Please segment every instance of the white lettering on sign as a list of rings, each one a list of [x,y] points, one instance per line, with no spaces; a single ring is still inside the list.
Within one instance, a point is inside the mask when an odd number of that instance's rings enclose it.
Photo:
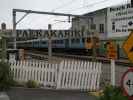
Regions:
[[[17,30],[17,38],[18,42],[20,40],[29,40],[33,39],[44,38],[44,39],[49,37],[49,35],[48,30]],[[51,37],[54,38],[63,38],[73,37],[76,38],[74,37],[79,38],[85,37],[87,34],[90,34],[90,32],[86,33],[85,31],[81,31],[73,30],[75,31],[71,30],[51,30]]]
[[[130,4],[126,4],[126,5],[111,7],[112,8],[108,8],[107,14],[108,22],[108,29],[109,37],[118,37],[125,36],[129,35],[129,29],[133,29],[133,7],[132,9]]]

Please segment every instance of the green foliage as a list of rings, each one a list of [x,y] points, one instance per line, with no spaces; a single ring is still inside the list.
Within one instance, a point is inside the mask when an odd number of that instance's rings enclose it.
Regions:
[[[25,83],[16,81],[14,81],[12,86],[15,87],[24,87],[25,85]]]
[[[0,91],[2,91],[6,90],[10,88],[10,86],[14,85],[12,84],[14,83],[12,74],[10,70],[10,66],[6,63],[4,62],[0,62]]]
[[[37,88],[38,86],[37,82],[33,80],[29,80],[28,82],[27,80],[26,86],[29,88]]]
[[[128,100],[128,97],[124,96],[121,89],[122,88],[110,86],[107,86],[104,91],[102,96],[99,97],[98,100]]]

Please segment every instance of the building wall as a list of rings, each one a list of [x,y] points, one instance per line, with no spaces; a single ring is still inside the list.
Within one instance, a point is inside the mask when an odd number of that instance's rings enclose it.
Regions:
[[[74,18],[72,22],[72,29],[75,30],[80,30],[84,29],[89,31],[91,33],[93,31],[99,34],[99,36],[101,39],[105,39],[107,35],[107,9],[104,9],[100,10],[93,12],[85,14],[85,16],[88,16],[88,18]],[[100,24],[104,24],[104,31],[102,32],[100,32]],[[91,27],[93,24],[93,28],[95,25],[95,29],[92,29]]]
[[[89,19],[88,18],[84,19],[86,18],[75,18],[73,19],[72,20],[72,30],[82,30],[83,28],[87,30],[88,29]]]
[[[96,11],[93,16],[94,20],[93,22],[96,26],[96,32],[100,34],[99,35],[100,39],[103,39],[107,38],[107,9],[101,9],[103,10]],[[100,31],[100,24],[103,24],[104,28],[103,32]]]

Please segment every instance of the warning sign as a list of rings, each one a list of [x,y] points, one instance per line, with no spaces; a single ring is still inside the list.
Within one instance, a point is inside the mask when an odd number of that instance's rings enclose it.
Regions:
[[[110,59],[117,59],[117,48],[114,42],[110,40],[109,42],[108,40],[107,47],[107,57]]]
[[[127,40],[124,42],[123,47],[123,48],[129,59],[129,60],[133,62],[133,32],[131,32]]]

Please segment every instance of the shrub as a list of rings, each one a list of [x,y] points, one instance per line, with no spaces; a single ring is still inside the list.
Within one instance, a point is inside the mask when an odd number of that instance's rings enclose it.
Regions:
[[[25,85],[25,83],[16,81],[15,80],[12,86],[15,87],[24,87]]]
[[[31,88],[37,88],[38,86],[37,82],[33,80],[29,80],[28,82],[27,80],[26,87]]]
[[[98,98],[98,100],[128,100],[128,97],[124,96],[121,89],[122,88],[110,86],[107,86],[103,92],[103,95]]]
[[[12,86],[14,82],[13,79],[12,72],[10,71],[10,67],[7,63],[3,62],[0,62],[0,91],[2,91],[6,90],[10,88],[10,86]]]

